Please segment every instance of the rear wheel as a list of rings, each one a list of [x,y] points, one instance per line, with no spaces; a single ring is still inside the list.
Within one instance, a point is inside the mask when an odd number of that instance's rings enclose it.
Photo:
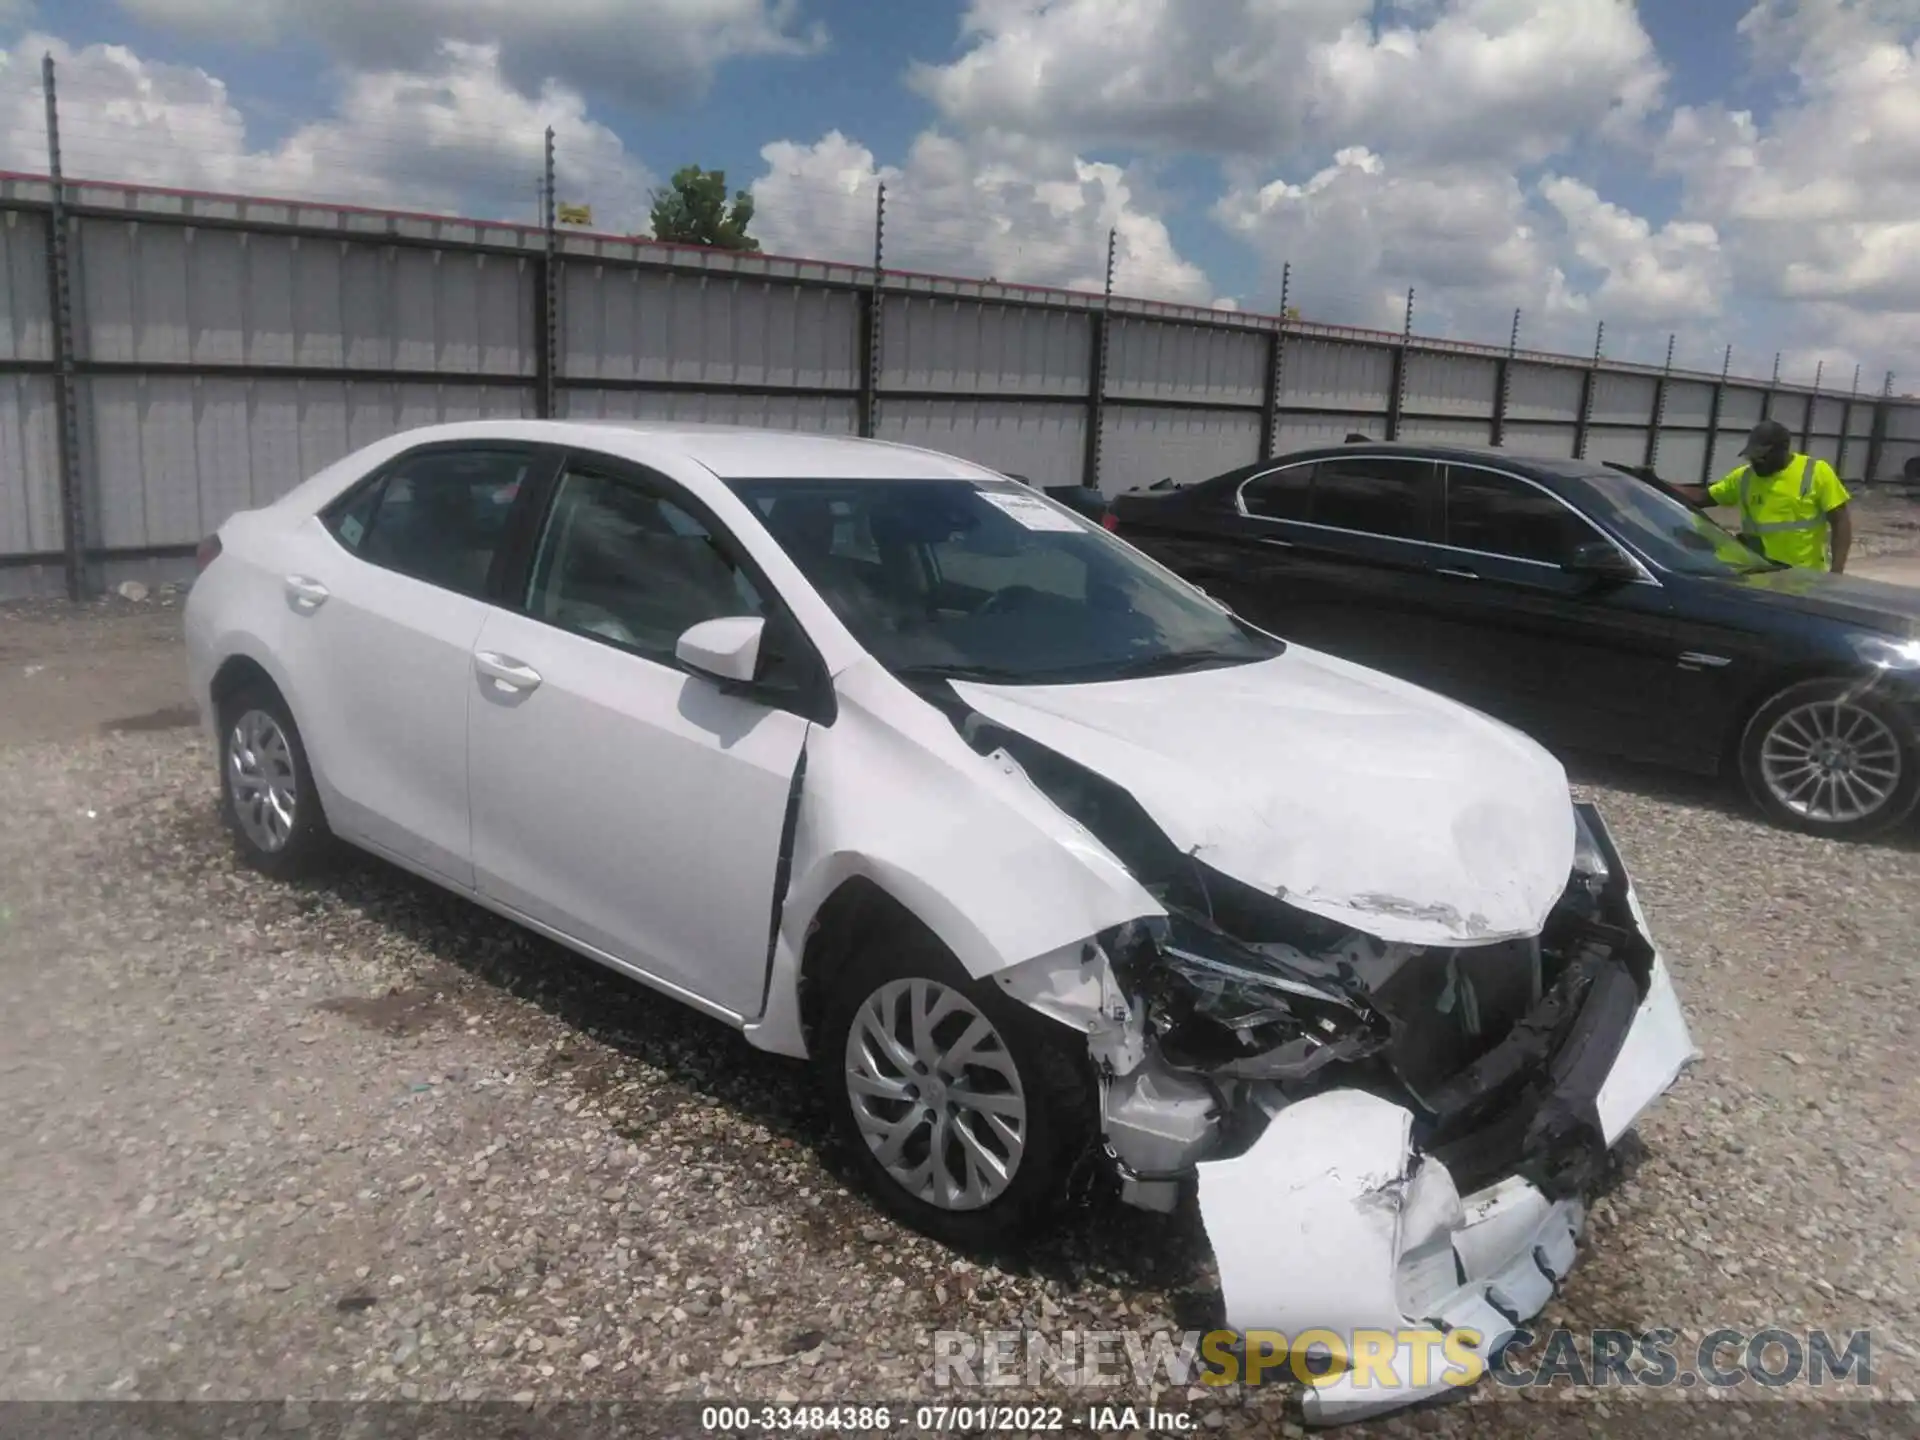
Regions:
[[[1069,1177],[1093,1138],[1093,1092],[1077,1036],[966,974],[944,947],[918,928],[901,922],[867,934],[832,983],[815,1040],[817,1070],[837,1128],[879,1204],[908,1225],[963,1250],[1017,1243],[1044,1227],[1066,1198]]]
[[[255,682],[226,698],[219,707],[221,744],[220,762],[222,809],[240,857],[251,866],[277,878],[287,879],[312,872],[327,856],[331,841],[300,735],[283,698],[269,685]]]
[[[1741,741],[1740,766],[1743,780],[1753,800],[1779,824],[1807,833],[1842,839],[1860,838],[1882,832],[1908,818],[1920,797],[1920,760],[1912,731],[1896,711],[1856,682],[1824,678],[1792,685],[1762,705],[1748,724]]]

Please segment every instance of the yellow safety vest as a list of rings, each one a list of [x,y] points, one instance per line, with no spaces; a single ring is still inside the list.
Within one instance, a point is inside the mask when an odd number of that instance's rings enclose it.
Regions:
[[[1743,466],[1731,476],[1737,482],[1742,535],[1758,542],[1771,559],[1808,568],[1826,568],[1829,562],[1826,530],[1830,523],[1814,491],[1819,461],[1813,456],[1797,455],[1784,469],[1771,476],[1757,477],[1750,466]]]

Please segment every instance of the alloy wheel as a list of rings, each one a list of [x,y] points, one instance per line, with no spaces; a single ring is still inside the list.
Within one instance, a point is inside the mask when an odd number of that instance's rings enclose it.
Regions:
[[[238,717],[228,736],[226,762],[235,818],[246,839],[263,852],[275,855],[288,845],[297,816],[298,779],[291,746],[277,718],[265,711],[251,708]]]
[[[1896,795],[1902,779],[1903,758],[1900,744],[1890,727],[1871,711],[1843,699],[1813,701],[1785,711],[1769,729],[1761,745],[1761,771],[1772,797],[1791,812],[1811,821],[1840,824],[1866,819],[1885,807]]]
[[[923,977],[885,982],[862,1002],[847,1033],[844,1073],[854,1118],[863,1139],[887,1174],[909,1194],[943,1210],[974,1210],[990,1204],[1010,1186],[1025,1150],[1029,1117],[1019,1073],[1007,1045],[993,1024],[958,990]]]

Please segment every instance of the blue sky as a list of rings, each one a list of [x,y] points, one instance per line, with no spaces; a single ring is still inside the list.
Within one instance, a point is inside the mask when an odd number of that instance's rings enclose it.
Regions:
[[[905,264],[1043,283],[1095,283],[1108,228],[1121,233],[1121,289],[1193,302],[1272,307],[1282,262],[1292,262],[1298,300],[1319,318],[1383,325],[1412,284],[1422,326],[1492,340],[1519,305],[1532,343],[1576,345],[1606,318],[1613,352],[1655,357],[1672,331],[1692,364],[1733,342],[1742,356],[1920,366],[1919,183],[1884,179],[1887,158],[1920,153],[1902,90],[1919,82],[1920,14],[1898,0],[1142,0],[970,0],[926,0],[569,0],[559,17],[507,0],[0,0],[18,81],[32,44],[57,46],[78,149],[139,179],[206,185],[307,185],[340,197],[493,209],[525,204],[543,123],[562,131],[563,181],[607,211],[644,205],[644,187],[687,161],[725,168],[735,185],[754,185],[769,247],[858,257],[875,180],[887,180]]]

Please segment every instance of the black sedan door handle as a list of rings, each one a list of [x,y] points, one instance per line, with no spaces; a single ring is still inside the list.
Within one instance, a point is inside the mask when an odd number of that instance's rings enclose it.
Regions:
[[[1435,570],[1438,575],[1461,580],[1479,580],[1479,575],[1472,569],[1443,567]]]

